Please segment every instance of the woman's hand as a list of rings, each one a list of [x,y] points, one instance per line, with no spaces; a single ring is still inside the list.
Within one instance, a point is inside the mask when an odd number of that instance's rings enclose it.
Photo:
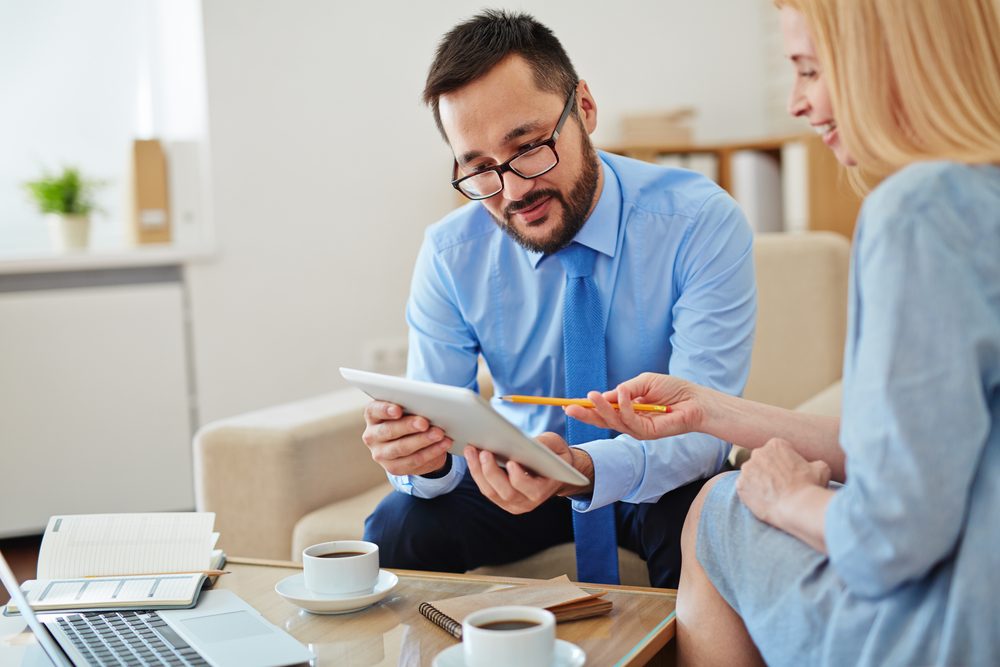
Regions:
[[[563,409],[568,416],[589,424],[627,434],[641,440],[656,439],[701,430],[711,401],[712,391],[704,387],[672,376],[653,373],[644,373],[619,385],[616,389],[601,393],[594,391],[587,396],[595,405],[594,409],[578,406],[569,406]],[[667,413],[635,411],[632,402],[670,406],[671,411]],[[617,410],[611,407],[611,402],[617,402],[619,406]]]
[[[775,437],[760,448],[753,450],[751,458],[743,464],[735,486],[739,497],[757,518],[776,527],[796,533],[790,526],[797,523],[795,514],[808,504],[804,498],[817,488],[825,490],[831,475],[829,466],[823,461],[808,462],[795,451],[790,443]]]

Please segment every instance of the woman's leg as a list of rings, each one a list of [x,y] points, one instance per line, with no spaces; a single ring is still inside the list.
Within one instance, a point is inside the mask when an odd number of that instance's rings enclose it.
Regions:
[[[705,497],[721,476],[707,482],[692,504],[684,524],[681,538],[682,564],[677,602],[677,625],[676,636],[678,665],[764,665],[763,661],[742,620],[717,591],[699,563],[696,554],[696,542],[698,526]]]

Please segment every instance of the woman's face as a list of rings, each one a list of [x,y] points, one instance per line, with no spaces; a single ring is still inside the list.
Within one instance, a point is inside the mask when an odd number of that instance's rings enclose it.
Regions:
[[[784,6],[780,11],[785,54],[794,66],[796,74],[788,103],[788,110],[792,116],[805,118],[835,155],[841,163],[849,166],[856,164],[841,141],[829,94],[816,53],[815,47],[802,13]]]

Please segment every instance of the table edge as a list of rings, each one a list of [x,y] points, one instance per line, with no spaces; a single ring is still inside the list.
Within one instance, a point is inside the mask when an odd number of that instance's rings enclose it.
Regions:
[[[474,574],[465,573],[463,574],[429,571],[387,568],[391,572],[399,575],[420,577],[430,579],[476,581],[487,583],[508,583],[512,584],[527,583],[534,583],[542,580],[530,578]],[[628,592],[677,598],[677,589],[654,588],[637,586],[596,584],[574,581],[573,583],[585,589],[595,589]],[[302,563],[291,561],[234,556],[227,558],[227,564],[253,565],[285,568],[290,569],[302,569]]]

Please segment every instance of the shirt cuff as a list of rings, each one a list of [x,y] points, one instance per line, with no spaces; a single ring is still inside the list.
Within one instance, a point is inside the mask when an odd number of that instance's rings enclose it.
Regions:
[[[594,490],[590,497],[582,496],[570,497],[574,511],[586,512],[620,501],[631,503],[656,502],[666,493],[698,479],[707,478],[721,470],[729,453],[730,445],[705,434],[689,433],[660,440],[640,441],[624,435],[612,440],[598,440],[576,446],[590,455],[594,468]]]
[[[642,470],[642,451],[637,447],[623,447],[622,443],[615,439],[593,441],[575,446],[590,456],[594,469],[594,487],[591,496],[571,496],[572,509],[579,512],[585,512],[597,509],[621,500],[627,492],[637,484]],[[634,459],[637,452],[639,456],[638,462]]]
[[[456,488],[464,476],[467,466],[464,456],[452,456],[451,468],[448,473],[438,478],[430,478],[414,475],[401,476],[387,475],[393,486],[399,491],[418,498],[429,499],[448,493]]]

